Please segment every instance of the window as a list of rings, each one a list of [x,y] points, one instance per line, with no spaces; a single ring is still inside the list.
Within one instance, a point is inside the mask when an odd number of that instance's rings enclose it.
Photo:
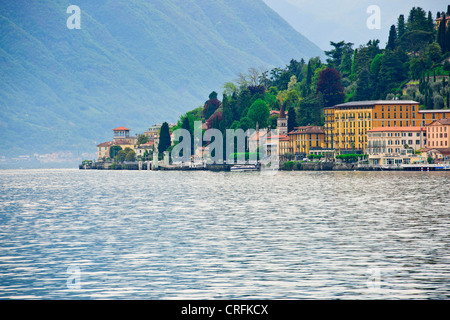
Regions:
[[[416,140],[416,143],[414,144],[419,145],[420,144],[420,140]]]
[[[415,105],[412,106],[412,111],[415,111]]]
[[[389,113],[390,109],[390,106],[388,106],[387,110]]]
[[[413,135],[412,131],[411,133],[410,131],[408,134],[409,137],[412,137]]]
[[[376,120],[377,117],[377,113],[374,113],[374,117]]]
[[[402,119],[402,113],[400,113],[400,119]]]
[[[397,118],[397,114],[395,112],[394,114],[394,118]]]
[[[413,112],[412,114],[412,118],[415,118],[415,113]]]
[[[408,140],[408,144],[411,145],[413,144],[413,140]]]
[[[382,127],[384,127],[384,121],[382,121]]]
[[[432,119],[436,119],[436,114],[434,113],[432,113]]]
[[[400,111],[402,111],[402,106],[400,106]]]

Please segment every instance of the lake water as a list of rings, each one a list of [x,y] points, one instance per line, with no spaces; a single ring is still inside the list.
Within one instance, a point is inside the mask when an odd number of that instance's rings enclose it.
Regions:
[[[109,171],[71,170],[0,170],[0,299],[450,299],[450,225],[449,186],[450,172],[279,172],[273,176],[263,176],[256,172],[227,173],[199,172]]]

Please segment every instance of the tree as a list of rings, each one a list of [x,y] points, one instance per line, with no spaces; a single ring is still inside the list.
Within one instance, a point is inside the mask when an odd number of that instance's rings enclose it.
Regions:
[[[357,81],[357,86],[355,96],[354,95],[355,100],[359,101],[370,100],[371,96],[372,96],[371,81],[371,77],[370,73],[367,69],[363,69],[365,70],[361,71],[360,75]]]
[[[400,38],[400,44],[404,50],[415,55],[425,52],[429,44],[433,42],[434,37],[433,33],[420,30],[414,30],[406,33]]]
[[[291,106],[288,110],[288,116],[287,127],[287,131],[289,132],[293,131],[296,126],[297,128],[296,114],[295,110],[293,106]]]
[[[440,46],[443,53],[445,53],[449,48],[447,48],[446,37],[446,30],[445,21],[446,17],[445,12],[442,16],[442,19],[439,25],[437,36],[437,41]],[[449,46],[450,47],[450,43]]]
[[[336,69],[332,68],[327,68],[320,73],[316,92],[317,94],[321,93],[323,97],[324,103],[324,107],[328,107],[344,102],[345,98],[345,94],[341,82],[341,75]]]
[[[254,124],[254,125],[258,124],[259,128],[267,128],[268,124],[268,120],[270,116],[270,112],[269,108],[264,100],[260,99],[258,99],[251,105],[248,111],[247,116]],[[241,119],[241,123],[242,125],[242,121]]]
[[[221,102],[217,99],[217,94],[214,90],[209,96],[209,100],[205,102],[205,104],[203,110],[203,116],[205,120],[209,119],[210,116],[221,106]]]
[[[117,145],[115,146],[111,146],[109,152],[110,150],[110,157],[111,159],[115,158],[120,150],[122,150],[121,146],[117,146]]]
[[[397,38],[401,38],[405,33],[406,32],[406,28],[405,24],[404,15],[400,15],[397,22]]]
[[[410,64],[410,68],[411,74],[412,79],[417,80],[415,79],[420,79],[426,70],[426,63],[424,58],[422,57],[418,57],[420,58],[415,58],[411,60]]]
[[[142,134],[138,134],[137,144],[139,145],[147,143],[149,140],[149,139],[146,135]]]
[[[161,127],[160,132],[160,134],[158,146],[158,152],[162,154],[165,151],[171,146],[171,139],[170,135],[169,126],[167,122],[164,122]]]
[[[297,78],[294,74],[290,79],[290,83],[289,81],[287,89],[289,91],[293,90],[295,86],[297,83]]]
[[[390,29],[389,35],[388,42],[386,46],[386,49],[393,50],[395,49],[396,42],[397,36],[397,32],[395,26],[396,25],[392,25]]]
[[[330,45],[334,47],[335,48],[329,51],[324,51],[325,54],[329,57],[326,61],[329,67],[331,68],[335,68],[337,69],[341,64],[342,59],[344,51],[345,41],[341,41],[336,43],[332,41],[330,41]]]
[[[117,153],[116,158],[117,162],[123,162],[125,160],[127,153],[125,150],[121,150]]]
[[[132,150],[131,150],[126,154],[125,161],[127,161],[132,162],[136,160],[136,153]]]
[[[432,42],[428,47],[426,55],[427,53],[427,55],[431,60],[432,61],[436,63],[440,61],[442,56],[441,53],[442,53],[441,48],[437,42]]]

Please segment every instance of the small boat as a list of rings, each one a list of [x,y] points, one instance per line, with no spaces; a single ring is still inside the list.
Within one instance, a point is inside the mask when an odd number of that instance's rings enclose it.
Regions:
[[[257,171],[258,169],[256,165],[235,165],[229,169],[232,171]]]

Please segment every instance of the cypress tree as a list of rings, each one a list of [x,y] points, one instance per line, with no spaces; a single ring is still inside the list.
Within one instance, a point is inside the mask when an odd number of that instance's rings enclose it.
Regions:
[[[444,13],[442,16],[442,19],[439,25],[437,37],[437,41],[440,46],[442,50],[442,53],[444,53],[447,51],[446,44],[446,33],[445,20],[446,16]]]
[[[400,39],[406,31],[404,16],[405,15],[400,15],[398,19],[397,26],[397,38],[399,38]]]
[[[434,30],[434,24],[431,11],[429,11],[428,14],[427,23],[427,27],[429,32],[433,32]]]
[[[444,54],[449,51],[450,51],[450,27],[448,27],[445,34],[445,40],[444,38],[445,46],[446,46],[445,49],[441,48],[442,49],[442,53]]]
[[[447,108],[450,108],[450,92],[448,89],[447,92],[446,96],[447,104]]]
[[[395,26],[396,25],[392,25],[390,29],[389,35],[388,42],[386,46],[386,49],[394,50],[395,48],[395,43],[397,36],[397,32]]]
[[[287,121],[288,132],[290,132],[294,130],[294,129],[297,125],[296,117],[296,113],[294,108],[295,107],[291,106],[288,111],[288,123]]]
[[[158,146],[158,151],[159,153],[163,153],[165,151],[171,146],[171,141],[169,127],[167,122],[164,122],[161,127],[160,132],[160,134]]]
[[[312,80],[313,73],[312,71],[311,60],[309,60],[307,68],[306,86],[306,90],[308,95],[310,92],[310,88]]]

